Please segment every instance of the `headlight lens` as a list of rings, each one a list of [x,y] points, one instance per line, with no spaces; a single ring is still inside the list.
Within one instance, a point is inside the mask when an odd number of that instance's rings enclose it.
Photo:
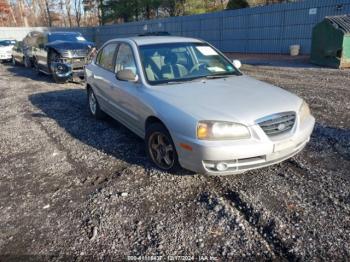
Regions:
[[[310,109],[308,105],[304,100],[299,110],[300,122],[302,122],[311,114]]]
[[[251,137],[249,130],[247,127],[241,124],[229,122],[219,121],[200,121],[197,126],[197,138],[203,140],[215,140],[242,139],[246,139]]]

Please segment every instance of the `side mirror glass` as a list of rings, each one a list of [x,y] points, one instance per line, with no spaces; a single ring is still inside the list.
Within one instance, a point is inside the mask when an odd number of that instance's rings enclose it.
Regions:
[[[242,65],[240,61],[241,60],[233,60],[233,65],[238,69],[240,69]]]
[[[133,71],[129,69],[125,69],[117,72],[116,76],[118,80],[132,82],[137,82],[138,80],[138,75],[133,73]]]

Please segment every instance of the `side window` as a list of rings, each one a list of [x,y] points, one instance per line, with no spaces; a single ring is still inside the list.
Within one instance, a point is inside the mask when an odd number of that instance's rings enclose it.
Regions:
[[[113,71],[114,64],[113,61],[115,51],[117,47],[117,43],[111,43],[104,47],[98,54],[96,59],[96,63],[105,69],[111,71]]]
[[[44,46],[45,36],[42,34],[40,34],[37,38],[37,47],[39,48],[43,48]]]
[[[128,44],[122,43],[121,43],[119,47],[117,57],[116,59],[115,72],[116,73],[122,70],[127,69],[131,70],[135,75],[137,73],[135,60],[134,57],[132,49]]]

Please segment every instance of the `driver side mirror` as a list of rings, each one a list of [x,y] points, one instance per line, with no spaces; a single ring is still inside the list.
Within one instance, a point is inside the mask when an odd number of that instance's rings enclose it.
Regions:
[[[139,79],[137,74],[133,74],[135,73],[131,70],[129,69],[125,69],[117,72],[116,77],[119,80],[123,81],[134,82],[134,83],[138,81],[138,79]]]
[[[233,60],[233,65],[238,69],[240,69],[242,65],[240,61],[241,60]]]

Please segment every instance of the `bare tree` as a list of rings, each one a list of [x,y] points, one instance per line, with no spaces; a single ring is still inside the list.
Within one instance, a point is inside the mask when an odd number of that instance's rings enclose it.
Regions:
[[[71,10],[71,0],[65,0],[65,7],[66,11],[69,24],[70,27],[72,27],[72,23]]]
[[[46,11],[47,19],[49,27],[52,27],[52,19],[51,15],[50,6],[49,0],[44,0]]]
[[[74,7],[76,22],[77,26],[80,27],[80,25],[82,14],[82,4],[81,0],[74,0]]]

